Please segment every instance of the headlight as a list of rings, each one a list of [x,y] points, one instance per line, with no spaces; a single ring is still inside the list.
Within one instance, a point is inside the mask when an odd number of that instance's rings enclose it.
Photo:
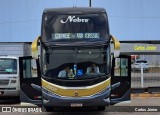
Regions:
[[[43,87],[42,86],[42,91],[43,91],[48,94],[51,95],[55,95],[55,93],[54,93]]]

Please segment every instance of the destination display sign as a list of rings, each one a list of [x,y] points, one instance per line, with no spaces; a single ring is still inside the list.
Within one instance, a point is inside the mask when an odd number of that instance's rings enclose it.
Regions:
[[[100,33],[52,33],[51,37],[53,37],[51,38],[55,40],[62,39],[99,39],[100,37]]]

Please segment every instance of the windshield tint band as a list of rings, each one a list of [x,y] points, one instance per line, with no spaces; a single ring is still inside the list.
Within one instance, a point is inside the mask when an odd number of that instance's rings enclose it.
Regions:
[[[48,14],[50,15],[46,14],[43,15],[42,24],[42,40],[43,42],[48,41],[53,41],[66,40],[77,39],[75,40],[92,39],[108,39],[109,33],[107,15],[106,17],[106,13],[100,13],[98,14],[91,14],[73,15],[67,15],[52,14],[54,15]]]

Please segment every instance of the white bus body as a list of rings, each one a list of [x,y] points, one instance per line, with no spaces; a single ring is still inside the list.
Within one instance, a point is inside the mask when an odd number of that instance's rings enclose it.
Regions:
[[[19,97],[19,89],[20,91],[19,84],[19,64],[18,57],[12,56],[0,56],[0,97],[10,97],[14,96]]]

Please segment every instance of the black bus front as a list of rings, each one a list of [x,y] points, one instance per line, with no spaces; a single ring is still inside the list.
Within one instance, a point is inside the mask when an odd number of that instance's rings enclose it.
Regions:
[[[45,10],[43,15],[42,26],[41,49],[41,61],[42,83],[42,89],[43,105],[47,107],[56,106],[104,106],[110,104],[110,77],[111,61],[110,43],[108,23],[107,17],[105,11],[98,9],[94,10],[86,7],[86,10],[78,8],[73,8],[71,9],[63,9],[66,10],[66,13],[62,12],[58,12],[58,10]]]

